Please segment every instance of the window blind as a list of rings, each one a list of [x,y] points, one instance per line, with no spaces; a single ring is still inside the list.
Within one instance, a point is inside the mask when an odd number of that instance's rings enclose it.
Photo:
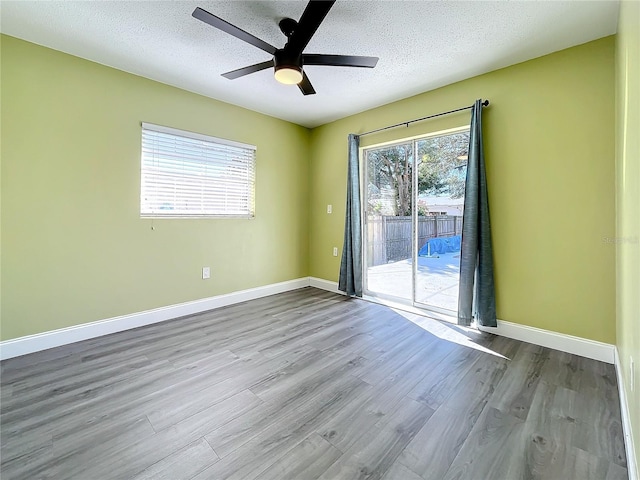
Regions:
[[[255,165],[255,146],[142,122],[141,189],[141,217],[186,217],[219,216],[254,217]]]

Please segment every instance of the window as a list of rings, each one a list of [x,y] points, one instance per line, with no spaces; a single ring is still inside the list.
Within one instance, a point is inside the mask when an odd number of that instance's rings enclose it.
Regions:
[[[156,125],[142,123],[141,185],[141,217],[254,217],[255,163],[256,147],[231,141]]]

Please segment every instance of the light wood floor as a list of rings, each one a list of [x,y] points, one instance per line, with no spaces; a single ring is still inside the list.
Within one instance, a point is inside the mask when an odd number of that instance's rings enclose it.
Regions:
[[[1,472],[3,480],[70,479],[288,479],[382,479],[386,480],[497,479],[610,480],[627,478],[615,373],[613,366],[508,339],[470,331],[424,318],[400,313],[381,306],[308,288],[2,362],[1,389]]]

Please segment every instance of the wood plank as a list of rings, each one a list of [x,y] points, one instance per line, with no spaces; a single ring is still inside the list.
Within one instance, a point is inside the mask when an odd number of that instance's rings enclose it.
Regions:
[[[390,468],[381,480],[423,480],[423,478],[400,463],[397,460]]]
[[[574,445],[598,457],[611,459],[611,461],[626,468],[626,455],[621,420],[619,414],[609,408],[607,402],[602,402],[596,397],[583,395],[583,403],[588,406],[581,414],[577,415],[576,434]]]
[[[41,436],[28,434],[12,440],[10,443],[3,439],[2,453],[0,471],[0,478],[21,479],[25,479],[34,478],[29,475],[29,470],[33,464],[48,464],[54,459],[53,450],[52,435],[47,435]]]
[[[478,420],[450,467],[442,478],[442,480],[483,479],[510,480],[524,478],[524,462],[520,452],[513,447],[523,436],[524,422],[520,419],[489,406],[487,406]]]
[[[346,451],[372,428],[377,424],[380,424],[394,412],[399,402],[406,398],[406,394],[428,373],[427,365],[432,352],[436,356],[450,352],[453,346],[443,342],[433,348],[429,345],[425,350],[414,356],[399,369],[371,389],[370,395],[362,398],[362,403],[354,403],[353,408],[346,408],[319,429],[318,433],[342,451]]]
[[[507,367],[507,362],[503,359],[485,354],[485,356],[474,361],[472,367],[457,385],[456,391],[446,403],[438,408],[435,413],[400,455],[399,462],[426,479],[441,479],[450,467],[476,423],[498,383],[502,379]]]
[[[28,459],[23,456],[16,458],[17,464],[3,458],[4,473],[10,478],[60,478],[59,466],[70,465],[89,454],[95,454],[97,449],[101,452],[120,448],[151,437],[155,434],[146,418],[141,418],[134,421],[114,422],[104,421],[91,425],[82,425],[83,428],[76,429],[65,435],[53,436],[46,456],[39,451],[37,455],[29,455]]]
[[[266,470],[260,474],[260,480],[298,480],[302,479],[309,480],[316,479],[343,454],[343,453],[316,434],[312,434],[297,445]]]
[[[306,394],[309,390],[313,390],[321,387],[331,376],[345,376],[356,370],[362,364],[363,358],[358,356],[353,356],[348,351],[345,356],[330,360],[325,367],[321,361],[284,376],[266,386],[261,384],[257,384],[251,387],[251,391],[264,401],[273,401],[284,398],[288,395],[293,397]]]
[[[540,374],[544,379],[546,383],[560,386],[569,389],[577,391],[579,388],[581,377],[579,374],[580,362],[580,357],[563,352],[555,351],[550,351],[549,357]]]
[[[399,343],[392,349],[382,355],[369,365],[365,365],[353,374],[372,385],[377,385],[400,368],[419,352],[424,349],[428,349],[435,340],[435,337],[419,332],[422,334],[411,336]]]
[[[371,388],[360,388],[364,383],[354,377],[334,375],[330,374],[326,380],[319,388],[313,389],[307,388],[307,382],[301,383],[301,395],[287,395],[264,403],[253,411],[224,425],[207,435],[206,438],[219,456],[223,458],[259,435],[277,425],[281,426],[291,421],[293,413],[306,411],[310,408],[307,404],[319,406],[329,398],[349,389],[357,387],[359,393],[351,398],[351,401],[339,411],[343,412],[359,404],[359,399],[367,396]],[[309,379],[312,383],[317,385],[315,379]]]
[[[609,471],[609,462],[599,457],[592,455],[585,451],[575,447],[565,447],[566,451],[561,457],[562,461],[555,463],[552,468],[548,473],[548,478],[560,478],[570,480],[598,480],[605,479]]]
[[[119,444],[104,448],[96,438],[91,447],[68,459],[56,459],[49,465],[30,473],[35,476],[45,473],[55,479],[100,478],[128,478],[141,472],[170,455],[202,437],[209,431],[252,409],[261,402],[249,391],[244,391],[212,407],[202,415],[193,416],[167,429],[161,431],[149,438],[141,439],[126,445]]]
[[[195,385],[185,385],[187,382],[180,382],[174,387],[163,390],[162,397],[151,405],[147,402],[140,406],[139,411],[145,411],[148,419],[156,430],[161,430],[245,390],[268,377],[281,375],[288,369],[299,364],[304,365],[319,358],[319,352],[311,350],[308,347],[292,353],[284,360],[280,358],[268,359],[260,359],[252,368],[248,369],[243,365],[237,370],[227,367],[222,375],[217,375],[217,379],[202,381]]]
[[[629,474],[627,468],[622,467],[615,463],[609,461],[609,466],[605,480],[629,480]]]
[[[96,439],[100,439],[100,446],[104,449],[126,445],[150,438],[156,433],[146,416],[133,419],[108,418],[89,423],[78,424],[76,428],[67,430],[62,434],[57,433],[52,436],[53,446],[53,454],[59,459],[65,456],[73,456],[93,447]]]
[[[371,387],[355,377],[346,377],[343,384],[339,387],[314,398],[295,411],[290,412],[290,416],[281,422],[272,424],[246,443],[197,476],[192,480],[201,480],[215,478],[224,478],[230,480],[250,480],[256,478],[265,470],[276,462],[292,448],[305,438],[326,421],[368,389]],[[216,451],[216,446],[212,445]]]
[[[576,419],[567,413],[566,397],[557,394],[565,388],[541,381],[538,385],[530,409],[529,414],[522,431],[522,436],[512,447],[514,454],[519,455],[525,460],[525,474],[532,478],[545,478],[549,476],[559,462],[563,462],[567,449],[572,443],[576,433]],[[550,376],[550,380],[555,380],[557,376]]]
[[[461,348],[449,353],[446,357],[436,358],[433,366],[418,384],[407,394],[411,398],[417,400],[434,409],[436,409],[444,403],[447,397],[453,393],[456,386],[468,372],[472,367],[476,359],[480,358],[480,352],[472,349],[463,349]]]
[[[17,458],[28,455],[37,450],[47,450],[52,452],[53,438],[53,433],[41,434],[37,432],[26,432],[22,435],[10,438],[1,438],[2,442],[0,452],[0,457],[3,465]]]
[[[2,414],[10,413],[14,414],[23,409],[32,408],[42,402],[46,402],[49,407],[53,406],[56,402],[67,403],[69,398],[80,390],[85,392],[102,385],[107,381],[113,383],[133,377],[148,370],[140,370],[146,367],[153,367],[151,362],[145,357],[140,357],[120,362],[114,362],[100,369],[100,372],[88,371],[75,373],[73,368],[69,368],[64,375],[57,376],[52,374],[31,385],[24,383],[15,391],[21,394],[11,400],[3,401],[0,410]]]
[[[354,312],[353,314],[349,312],[341,315],[332,315],[314,329],[283,340],[259,351],[267,356],[271,356],[283,354],[292,349],[298,348],[302,345],[312,344],[319,350],[325,350],[330,346],[357,335],[369,334],[385,324],[377,319],[372,320],[364,313]]]
[[[202,438],[175,452],[149,467],[140,473],[132,477],[132,480],[165,480],[188,479],[198,474],[206,468],[219,460],[219,459],[205,440]]]
[[[527,418],[532,400],[539,382],[542,369],[548,357],[548,350],[535,345],[523,343],[518,350],[502,380],[498,385],[489,403],[493,407],[515,417],[523,420]]]
[[[95,390],[72,396],[68,402],[51,407],[45,404],[39,404],[35,408],[22,411],[17,415],[6,414],[0,418],[0,426],[5,439],[20,435],[37,429],[39,433],[49,433],[77,420],[78,415],[82,414],[89,418],[102,415],[106,409],[111,409],[115,405],[126,405],[126,401],[132,398],[137,398],[149,391],[156,391],[159,385],[167,385],[181,377],[172,366],[166,364],[147,371],[135,382],[131,381],[121,382],[114,384],[105,384],[100,391],[101,395],[97,395]],[[114,402],[117,398],[124,403]]]
[[[366,436],[361,438],[352,446],[319,478],[323,480],[364,479],[381,479],[391,467],[402,451],[433,414],[433,410],[423,404],[407,398],[399,406],[394,414],[382,425],[376,425]]]

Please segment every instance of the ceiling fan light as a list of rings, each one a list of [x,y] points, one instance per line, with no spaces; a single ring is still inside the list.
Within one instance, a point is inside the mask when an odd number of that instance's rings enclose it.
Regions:
[[[302,69],[296,66],[280,66],[275,68],[274,76],[277,81],[281,83],[289,85],[301,83],[303,77],[302,73]]]
[[[280,49],[275,52],[274,57],[274,76],[278,82],[289,85],[298,84],[303,80],[302,65],[302,59],[300,54],[293,54],[285,49]]]

